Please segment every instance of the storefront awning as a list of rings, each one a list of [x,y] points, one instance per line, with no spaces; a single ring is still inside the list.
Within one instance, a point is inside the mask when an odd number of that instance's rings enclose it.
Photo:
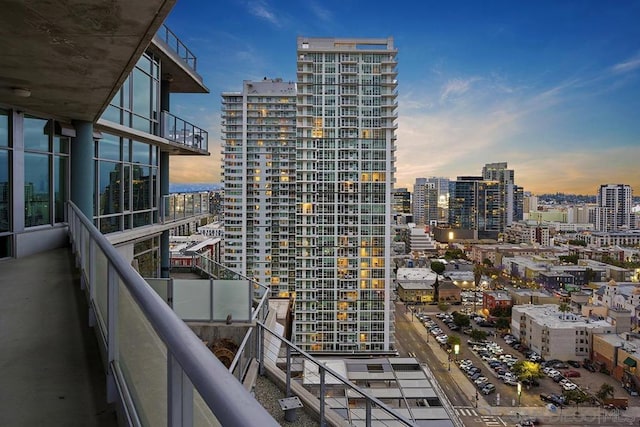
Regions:
[[[630,357],[628,357],[624,360],[623,364],[624,364],[630,367],[636,367],[637,365],[637,361]]]

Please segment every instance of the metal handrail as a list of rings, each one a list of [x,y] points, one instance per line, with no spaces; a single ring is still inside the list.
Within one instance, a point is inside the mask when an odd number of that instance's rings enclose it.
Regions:
[[[160,136],[174,142],[187,146],[197,148],[204,151],[208,151],[208,132],[205,130],[196,126],[189,122],[176,116],[165,110],[161,111]]]
[[[74,203],[68,202],[67,216],[70,224],[69,231],[72,238],[76,239],[75,219],[79,221],[109,262],[109,266],[113,269],[159,337],[165,344],[168,352],[179,365],[214,415],[224,425],[247,425],[278,426],[277,422],[269,414],[206,347],[192,331],[147,283],[84,215]],[[116,286],[117,281],[109,280]],[[110,370],[113,361],[109,360]],[[109,331],[110,336],[116,332]]]
[[[180,58],[191,68],[195,71],[197,71],[197,58],[175,34],[164,24],[163,24],[157,32],[158,37],[168,46],[177,53]]]

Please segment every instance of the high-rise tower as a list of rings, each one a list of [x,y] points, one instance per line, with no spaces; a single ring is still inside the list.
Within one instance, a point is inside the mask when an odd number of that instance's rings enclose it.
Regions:
[[[293,340],[305,350],[317,352],[385,352],[393,349],[393,313],[390,298],[391,267],[390,261],[392,202],[391,190],[394,182],[397,105],[396,54],[392,39],[344,39],[299,37],[297,41],[297,151],[296,286]]]
[[[284,82],[280,79],[266,79],[262,81],[244,81],[242,92],[228,92],[222,94],[223,110],[223,155],[225,231],[224,250],[224,262],[226,266],[271,287],[273,296],[289,296],[294,287],[295,277],[295,119],[296,86],[291,82]]]
[[[605,184],[600,186],[597,195],[596,220],[595,226],[597,231],[615,231],[621,229],[633,227],[632,216],[632,190],[629,185],[619,184]]]

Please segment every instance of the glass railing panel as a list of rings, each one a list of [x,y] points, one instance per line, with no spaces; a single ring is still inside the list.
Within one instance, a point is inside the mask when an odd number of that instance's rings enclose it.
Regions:
[[[203,400],[201,396],[198,391],[194,389],[193,394],[193,427],[218,427],[222,425],[216,418],[210,409]]]
[[[213,293],[213,320],[224,321],[230,314],[234,320],[243,321],[247,321],[251,319],[250,294],[250,284],[248,280],[214,280]]]
[[[143,426],[162,426],[167,425],[167,356],[166,347],[131,296],[125,285],[120,281],[118,292],[118,364],[127,384],[128,389]]]
[[[206,279],[174,279],[173,284],[173,307],[175,312],[181,319],[197,321],[209,321],[211,318],[211,287],[210,280]]]
[[[91,243],[89,233],[87,229],[78,220],[78,230],[81,241],[82,246],[81,251],[82,249],[82,267],[88,276],[89,273],[89,267],[92,261],[89,255],[90,254],[89,249]]]
[[[170,279],[162,278],[146,278],[147,283],[151,286],[158,295],[168,304],[169,298],[169,293]]]
[[[95,254],[94,275],[95,299],[98,311],[98,320],[102,323],[103,331],[106,331],[106,326],[108,319],[108,262],[106,257],[95,242],[91,242],[94,246]]]

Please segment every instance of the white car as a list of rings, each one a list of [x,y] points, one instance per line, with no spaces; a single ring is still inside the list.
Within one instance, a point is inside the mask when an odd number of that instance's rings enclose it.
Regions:
[[[564,384],[563,383],[562,388],[567,391],[568,391],[577,389],[577,385],[574,383],[568,382]]]

